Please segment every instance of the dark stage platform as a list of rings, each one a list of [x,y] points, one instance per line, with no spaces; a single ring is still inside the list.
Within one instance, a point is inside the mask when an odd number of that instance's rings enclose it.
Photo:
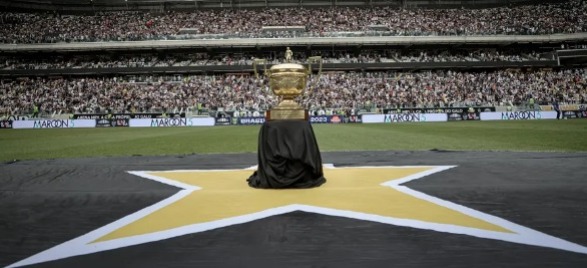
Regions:
[[[587,252],[581,253],[587,244],[587,153],[428,152],[360,152],[322,153],[322,162],[348,168],[339,173],[325,168],[326,184],[314,189],[270,190],[249,188],[244,175],[235,179],[233,175],[252,174],[252,169],[240,170],[257,164],[257,154],[217,155],[195,155],[175,157],[134,157],[28,161],[0,164],[0,266],[7,266],[25,260],[37,260],[36,267],[587,267]],[[335,182],[337,178],[352,179],[361,166],[400,166],[404,169],[418,169],[397,175],[397,183],[386,188],[396,199],[388,199],[377,191],[360,199],[366,206],[335,207],[340,203],[330,203],[319,198],[361,188]],[[428,208],[424,204],[409,202],[410,210],[391,215],[379,214],[399,206],[391,200],[405,200],[407,194],[416,195],[433,203],[487,220],[490,224],[443,214],[444,207]],[[225,221],[222,216],[229,218],[258,205],[256,198],[275,201],[275,207]],[[542,235],[546,235],[545,241],[567,245],[567,250],[523,243],[542,243]],[[287,205],[299,201],[304,204],[324,204],[336,210]],[[155,241],[151,237],[169,230],[176,233]],[[418,166],[439,166],[448,168],[428,172]],[[438,211],[432,219],[427,215],[417,215],[418,211]],[[131,174],[127,171],[165,171],[176,170],[165,174],[160,172]],[[211,214],[217,225],[201,224]],[[194,170],[216,170],[200,173],[183,173]],[[104,226],[110,226],[111,231],[100,233]],[[451,225],[463,233],[450,232]],[[518,230],[526,233],[516,239]],[[202,179],[191,184],[191,177]],[[219,181],[222,188],[213,189]],[[368,175],[358,181],[372,179]],[[290,199],[275,200],[276,196]],[[357,197],[349,193],[349,199]]]

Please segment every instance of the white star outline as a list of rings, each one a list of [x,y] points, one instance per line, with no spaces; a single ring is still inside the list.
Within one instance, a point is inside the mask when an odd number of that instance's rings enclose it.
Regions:
[[[128,171],[130,174],[180,188],[177,193],[163,200],[88,233],[58,245],[10,265],[6,268],[17,267],[51,261],[152,242],[244,223],[290,212],[299,211],[376,222],[380,223],[447,233],[467,235],[475,237],[556,249],[578,253],[587,254],[587,247],[571,242],[522,226],[501,218],[491,215],[423,193],[401,185],[405,183],[456,167],[457,166],[369,166],[335,167],[331,164],[325,164],[324,169],[365,168],[432,168],[402,178],[388,181],[380,184],[417,198],[457,211],[469,216],[483,220],[511,231],[512,233],[497,232],[467,227],[376,215],[314,206],[295,204],[272,208],[254,213],[202,223],[188,225],[162,231],[99,242],[92,242],[114,231],[140,219],[185,197],[193,192],[202,188],[149,174],[153,172],[211,172],[238,171],[242,169],[206,170]],[[243,170],[256,170],[256,165]]]

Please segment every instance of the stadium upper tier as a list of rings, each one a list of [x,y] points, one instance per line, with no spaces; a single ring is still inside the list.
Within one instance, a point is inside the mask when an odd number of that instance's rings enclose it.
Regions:
[[[587,32],[587,2],[579,0],[572,0],[565,3],[479,9],[399,9],[395,7],[385,6],[374,8],[352,7],[308,8],[230,9],[197,10],[190,12],[167,12],[163,13],[121,12],[97,13],[91,16],[50,14],[44,13],[0,13],[0,43],[37,43],[123,41],[218,38],[262,38],[325,37],[355,35],[396,36],[467,35],[536,35]]]
[[[59,55],[49,54],[44,57],[38,55],[0,56],[0,70],[40,70],[63,69],[78,69],[129,68],[172,67],[219,66],[244,66],[251,67],[256,57],[254,53],[239,52],[241,53],[219,53],[213,56],[207,53],[170,53],[165,55],[149,54],[128,54],[124,55],[110,54],[88,55]],[[555,56],[553,53],[539,53],[533,50],[523,49],[511,49],[507,50],[487,49],[478,48],[466,50],[414,50],[406,51],[389,49],[373,51],[367,51],[357,54],[347,51],[313,51],[310,56],[320,56],[325,64],[379,63],[434,62],[519,62],[542,61],[553,61]],[[280,59],[285,58],[283,51],[274,51],[274,54],[262,55],[269,65],[280,63]],[[293,56],[296,62],[306,63],[308,55],[304,52],[298,52]],[[587,45],[581,46],[587,49]]]

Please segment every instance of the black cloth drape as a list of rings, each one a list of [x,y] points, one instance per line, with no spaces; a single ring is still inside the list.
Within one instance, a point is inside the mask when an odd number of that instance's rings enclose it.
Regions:
[[[323,175],[321,155],[318,146],[311,124],[307,121],[303,120],[277,120],[275,121],[266,121],[261,128],[258,141],[258,169],[247,179],[249,186],[256,188],[308,188],[320,186],[326,181]]]

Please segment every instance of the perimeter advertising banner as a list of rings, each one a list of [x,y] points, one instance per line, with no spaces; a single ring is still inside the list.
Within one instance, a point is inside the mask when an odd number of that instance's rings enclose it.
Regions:
[[[583,110],[578,110],[576,111],[564,111],[562,115],[564,118],[571,119],[582,119],[587,118],[587,111]]]
[[[218,125],[216,126],[223,125],[230,125],[231,123],[231,117],[226,116],[224,117],[217,117],[216,116],[214,125]]]
[[[401,113],[397,114],[366,114],[362,115],[362,123],[390,123],[413,122],[446,122],[448,119],[448,115],[445,113]]]
[[[165,118],[143,119],[129,119],[129,127],[184,127],[207,126],[215,126],[215,119],[211,117],[207,117],[203,118]]]
[[[552,111],[514,111],[512,112],[482,112],[480,116],[481,120],[535,120],[552,119],[556,119],[556,112]]]
[[[85,113],[83,114],[73,114],[73,119],[131,119],[139,119],[143,118],[145,119],[149,118],[151,119],[160,118],[164,113],[115,113],[111,114],[105,113],[93,113],[89,114]],[[180,117],[184,118],[186,113],[167,113],[168,116],[173,117]]]
[[[78,120],[72,119],[41,119],[37,120],[21,120],[13,121],[12,127],[15,129],[31,129],[54,128],[92,128],[96,127],[96,120],[90,119],[82,119]]]
[[[328,119],[329,123],[335,124],[342,123],[346,122],[346,118],[344,116],[336,115],[330,115]]]
[[[0,129],[8,129],[12,128],[12,122],[14,121],[10,120],[0,120]]]
[[[334,124],[346,122],[345,121],[343,116],[335,115],[323,115],[321,116],[311,116],[310,119],[310,123],[314,124],[319,123],[325,123]]]
[[[459,114],[463,114],[468,113],[470,109],[474,109],[476,113],[477,112],[495,112],[496,108],[492,106],[470,106],[472,107],[466,106],[468,107],[448,107],[426,108],[401,108],[399,109],[401,113],[417,113],[415,114],[424,113],[428,114],[437,113],[443,113],[452,114],[454,113]],[[389,114],[397,112],[398,109],[383,109],[383,114]]]
[[[322,116],[311,116],[309,120],[313,124],[334,124],[347,122],[345,116],[333,115],[326,115]],[[265,123],[265,117],[240,117],[235,119],[235,124],[242,125],[259,125]]]
[[[561,111],[583,111],[587,110],[587,105],[585,104],[560,104],[559,106]],[[554,109],[552,105],[540,105],[540,110],[543,111],[554,111]]]
[[[118,119],[96,119],[96,127],[129,127],[129,119],[127,118],[122,118]]]
[[[237,118],[236,119],[236,124],[241,125],[259,125],[264,123],[266,119],[264,118],[266,117],[239,117]]]
[[[345,122],[350,123],[362,123],[362,116],[358,115],[351,115],[345,118],[346,119]]]
[[[447,116],[448,117],[447,120],[450,121],[457,121],[476,120],[480,120],[480,112],[476,111],[477,112],[473,112],[453,113],[448,113]]]

